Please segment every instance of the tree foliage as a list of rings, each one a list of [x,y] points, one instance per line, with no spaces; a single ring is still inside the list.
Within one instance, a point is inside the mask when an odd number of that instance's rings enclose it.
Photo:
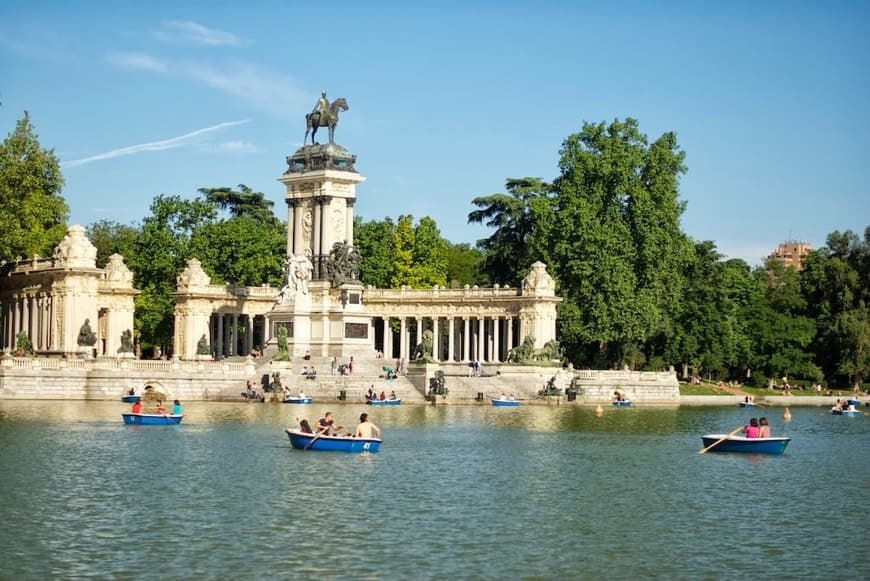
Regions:
[[[24,117],[18,121],[15,129],[0,146],[0,249],[0,260],[10,261],[35,255],[48,256],[64,236],[69,209],[61,194],[64,181],[61,174],[59,162],[53,151],[42,149],[32,126],[29,114],[25,112]]]
[[[487,275],[483,270],[484,252],[478,248],[474,247],[467,243],[461,243],[455,244],[447,242],[446,252],[447,256],[447,271],[446,275],[449,285],[453,287],[474,286],[489,286],[491,283]]]
[[[116,253],[124,257],[127,262],[135,255],[137,242],[140,232],[138,228],[108,220],[101,220],[88,226],[85,233],[97,249],[97,266],[101,268],[105,266],[110,256]]]

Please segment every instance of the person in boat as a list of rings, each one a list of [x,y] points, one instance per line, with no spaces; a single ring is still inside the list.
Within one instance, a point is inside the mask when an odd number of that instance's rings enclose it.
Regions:
[[[396,400],[397,398],[395,391],[391,391],[389,398],[391,400]]]
[[[297,397],[300,399],[305,399],[306,395],[305,396],[304,390],[300,389],[300,390]]]
[[[310,434],[313,433],[312,427],[311,426],[307,419],[304,418],[300,420],[300,430],[302,433],[306,433]]]
[[[135,391],[134,388],[130,388],[128,392],[128,395],[133,396],[135,395]]]
[[[515,398],[513,394],[510,394],[508,398],[509,401],[515,401]]]
[[[355,433],[355,437],[367,438],[380,437],[380,429],[372,423],[368,421],[368,414],[363,412],[360,416],[360,423],[357,427]]]
[[[317,423],[317,430],[319,434],[328,436],[335,434],[340,430],[344,429],[344,427],[336,424],[334,420],[332,412],[327,411],[323,418],[319,419]]]
[[[386,400],[386,395],[384,391],[383,390],[380,394],[379,399],[382,401]]]
[[[751,418],[749,424],[743,428],[744,433],[746,438],[759,438],[759,426],[757,418]]]
[[[508,399],[506,394],[504,393],[503,392],[499,398],[500,401],[507,401]]]
[[[759,429],[758,438],[767,438],[771,437],[771,430],[768,421],[766,417],[761,417],[759,420]]]
[[[131,413],[137,414],[141,413],[142,408],[142,404],[141,401],[135,401],[132,406]]]
[[[174,402],[172,410],[172,415],[183,415],[183,412],[182,407],[179,400],[177,398]]]
[[[156,414],[166,414],[166,411],[162,401],[158,401],[157,403]]]

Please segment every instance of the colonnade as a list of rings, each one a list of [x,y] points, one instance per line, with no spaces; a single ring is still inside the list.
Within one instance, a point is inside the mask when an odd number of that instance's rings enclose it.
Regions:
[[[3,323],[2,334],[0,338],[0,348],[15,351],[17,334],[23,331],[31,341],[34,349],[38,351],[55,350],[59,347],[56,345],[57,330],[52,328],[54,300],[49,292],[39,292],[34,294],[14,295],[2,303],[2,319]]]
[[[433,334],[433,358],[439,361],[456,361],[467,362],[474,361],[494,363],[505,361],[510,350],[519,344],[520,324],[517,315],[468,316],[426,317],[384,317],[379,322],[382,330],[380,343],[385,357],[410,359],[417,345],[422,342],[423,331],[430,330]]]
[[[211,353],[218,359],[234,356],[248,356],[255,347],[262,348],[267,338],[266,330],[268,322],[266,317],[259,315],[253,315],[238,313],[213,313],[210,318],[209,327]]]
[[[314,278],[323,278],[326,274],[322,269],[322,260],[332,251],[332,243],[336,241],[353,241],[353,213],[354,199],[327,195],[316,195],[309,198],[287,198],[288,220],[287,255],[307,255],[311,258],[314,268]],[[336,208],[344,213],[344,232],[335,231],[335,220],[330,211],[334,200],[341,200],[343,207]]]

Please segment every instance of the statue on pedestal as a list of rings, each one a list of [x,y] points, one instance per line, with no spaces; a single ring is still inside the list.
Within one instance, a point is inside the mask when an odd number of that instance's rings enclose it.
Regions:
[[[334,132],[339,120],[339,112],[348,110],[349,106],[344,98],[339,98],[330,104],[326,97],[326,91],[323,91],[315,107],[312,112],[306,115],[306,131],[303,144],[307,143],[309,133],[311,132],[312,144],[316,144],[314,137],[319,127],[328,127],[329,133],[329,143],[334,145]]]
[[[121,345],[118,347],[117,352],[120,354],[132,354],[134,350],[133,340],[131,331],[128,329],[122,332],[120,340]]]
[[[84,347],[93,347],[97,341],[97,336],[92,330],[89,324],[89,319],[86,318],[80,330],[77,340],[77,345]]]

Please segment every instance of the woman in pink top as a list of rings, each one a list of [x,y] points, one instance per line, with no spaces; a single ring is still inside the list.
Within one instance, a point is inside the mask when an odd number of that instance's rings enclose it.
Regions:
[[[755,418],[751,418],[749,425],[744,427],[745,437],[748,438],[755,438],[759,437],[759,429],[758,420]]]
[[[767,438],[771,437],[771,430],[766,417],[759,418],[759,431],[758,438]]]

